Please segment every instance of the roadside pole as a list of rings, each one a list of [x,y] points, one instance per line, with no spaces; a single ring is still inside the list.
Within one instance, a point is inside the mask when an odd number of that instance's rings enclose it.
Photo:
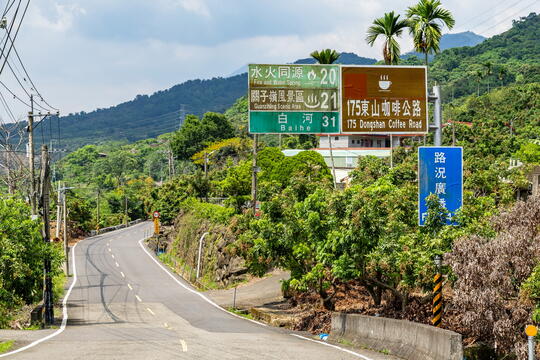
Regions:
[[[442,258],[440,255],[436,255],[434,260],[436,267],[437,272],[434,277],[433,299],[432,318],[432,322],[433,326],[439,327],[441,326],[442,312],[442,277],[441,272]]]
[[[61,205],[62,201],[61,194],[61,182],[58,182],[58,186],[57,193],[58,191],[57,198],[57,206],[56,225],[56,231],[55,238],[59,238],[60,231],[61,225],[62,227],[61,210]]]
[[[198,279],[200,275],[201,260],[202,254],[203,243],[204,239],[209,233],[210,232],[205,232],[201,237],[199,241],[198,258],[197,264],[196,279]]]
[[[525,330],[525,332],[528,338],[528,360],[535,360],[535,338],[538,332],[538,331],[536,327],[532,325],[528,325]]]
[[[333,153],[333,149],[330,135],[328,135],[329,147],[330,151],[331,165],[332,169],[332,173],[334,181],[333,180],[334,189],[337,189],[337,181],[335,169]]]
[[[49,216],[50,196],[49,192],[50,186],[50,180],[49,157],[47,145],[43,144],[41,150],[41,165],[40,188],[40,192],[43,227],[42,231],[43,241],[50,247],[50,231]],[[54,320],[53,295],[52,292],[51,263],[50,258],[44,258],[44,291],[43,295],[44,301],[44,307],[45,311],[44,316],[45,324],[49,325],[53,324]]]
[[[257,155],[258,139],[258,135],[254,133],[253,138],[253,152],[252,175],[252,209],[254,217],[256,213],[257,193],[257,174],[258,170],[257,165]]]
[[[436,84],[433,88],[433,96],[429,96],[429,101],[434,103],[434,124],[430,125],[430,129],[434,131],[434,146],[441,146],[442,142],[442,125],[441,127],[442,119],[442,114],[440,86]]]
[[[65,270],[66,276],[70,277],[69,276],[69,255],[68,236],[67,229],[68,231],[67,220],[67,215],[66,194],[66,190],[65,185],[62,193],[63,211],[63,239],[64,243],[65,261]]]
[[[33,133],[33,113],[32,111],[28,113],[28,129],[27,127],[29,142],[29,159],[30,181],[30,200],[32,211],[32,215],[37,215],[36,186],[34,175],[35,170],[34,169],[34,163],[35,159]],[[32,102],[32,95],[31,100]]]

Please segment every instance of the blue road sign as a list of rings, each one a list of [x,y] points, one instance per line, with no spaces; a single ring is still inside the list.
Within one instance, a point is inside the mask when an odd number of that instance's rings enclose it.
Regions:
[[[463,203],[463,147],[418,147],[419,177],[419,225],[423,226],[427,215],[427,209],[426,198],[431,194],[436,194],[439,198],[441,203],[450,213],[450,217],[446,223],[450,225],[457,225],[452,219],[457,210],[461,208]]]

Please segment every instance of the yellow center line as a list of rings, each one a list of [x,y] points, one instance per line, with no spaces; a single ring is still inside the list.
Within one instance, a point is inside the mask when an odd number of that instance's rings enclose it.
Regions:
[[[127,284],[128,288],[131,290],[133,290],[132,286],[129,284]]]
[[[135,295],[136,299],[140,302],[142,302],[141,298],[137,295]]]
[[[182,339],[180,339],[180,344],[181,342],[183,352],[187,352],[187,343]]]
[[[147,308],[145,309],[153,315],[155,315],[155,313],[149,308]]]

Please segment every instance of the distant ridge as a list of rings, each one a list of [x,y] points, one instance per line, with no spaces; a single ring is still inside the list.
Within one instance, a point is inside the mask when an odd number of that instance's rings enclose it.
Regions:
[[[486,38],[482,36],[470,31],[458,33],[452,34],[445,34],[441,37],[440,48],[441,51],[452,48],[468,46],[475,46],[483,42]],[[420,59],[424,59],[424,54],[412,51],[406,53],[401,56],[403,58],[407,58],[412,56],[416,56],[420,58]],[[430,61],[433,59],[434,55],[432,53],[429,57]]]

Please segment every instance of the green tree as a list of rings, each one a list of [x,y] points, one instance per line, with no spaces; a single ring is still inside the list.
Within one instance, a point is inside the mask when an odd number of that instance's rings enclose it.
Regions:
[[[408,8],[407,13],[411,35],[413,36],[414,45],[416,51],[424,53],[425,57],[425,65],[428,66],[428,54],[433,53],[438,53],[440,50],[439,46],[442,33],[442,26],[446,25],[449,29],[453,28],[455,21],[450,11],[442,8],[440,0],[420,0],[418,4]]]
[[[184,160],[188,160],[196,153],[201,150],[207,145],[218,140],[231,138],[234,137],[234,129],[227,119],[225,115],[216,113],[209,112],[204,114],[202,120],[193,115],[188,115],[184,121],[184,123],[180,130],[176,132],[171,143],[171,147],[177,159]]]
[[[339,53],[334,50],[329,49],[325,49],[325,50],[318,51],[314,51],[309,55],[313,58],[318,61],[319,64],[332,64],[336,61],[337,61],[340,55]]]
[[[373,25],[369,27],[367,34],[366,40],[369,45],[373,46],[379,36],[384,37],[383,54],[385,64],[390,65],[394,65],[398,64],[400,57],[400,46],[396,39],[398,37],[402,34],[404,28],[408,26],[407,20],[399,20],[400,15],[395,15],[393,11],[386,14],[382,17],[374,20]]]

